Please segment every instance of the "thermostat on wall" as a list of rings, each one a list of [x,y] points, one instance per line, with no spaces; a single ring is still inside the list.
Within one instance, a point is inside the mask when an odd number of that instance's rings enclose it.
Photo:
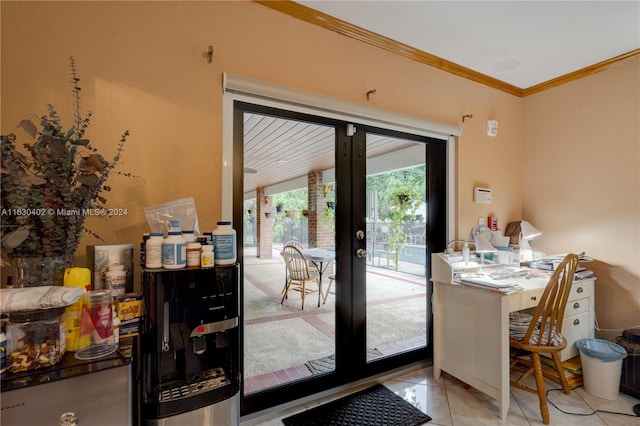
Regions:
[[[489,188],[474,187],[474,203],[481,204],[491,204],[492,194],[492,190]]]

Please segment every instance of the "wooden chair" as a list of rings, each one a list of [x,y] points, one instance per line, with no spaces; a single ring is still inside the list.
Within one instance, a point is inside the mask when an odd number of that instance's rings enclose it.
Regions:
[[[304,309],[305,295],[319,291],[319,276],[317,271],[310,270],[306,260],[300,249],[292,245],[286,245],[283,250],[283,255],[287,270],[287,278],[281,301],[281,305],[287,297],[290,290],[300,291],[301,295],[302,303],[301,309]],[[314,280],[316,284],[316,289],[307,288],[307,282],[313,282]]]
[[[325,292],[322,296],[323,300],[323,304],[325,304],[329,293],[330,293],[331,287],[333,283],[334,280],[335,282],[335,276],[336,275],[332,274],[328,276],[329,282],[328,286]],[[335,292],[331,293],[334,294],[335,294]]]
[[[285,247],[290,245],[295,247],[302,251],[304,247],[303,246],[299,241],[295,240],[288,240],[284,245]]]
[[[549,411],[546,398],[543,373],[543,367],[541,363],[541,354],[550,354],[552,358],[564,392],[569,395],[570,389],[566,379],[558,353],[566,347],[567,341],[561,334],[564,313],[578,263],[578,256],[574,254],[568,254],[555,270],[541,297],[540,301],[531,317],[517,318],[518,315],[512,315],[510,321],[511,369],[521,364],[528,368],[517,380],[511,380],[511,385],[529,392],[538,394],[543,424],[549,424]],[[533,372],[537,390],[527,386],[523,383]],[[521,357],[527,354],[531,359]]]

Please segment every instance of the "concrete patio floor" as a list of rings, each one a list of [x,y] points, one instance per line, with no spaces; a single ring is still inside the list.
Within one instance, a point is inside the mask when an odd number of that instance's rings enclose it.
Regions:
[[[285,280],[285,265],[280,253],[282,247],[274,247],[272,259],[257,258],[255,248],[249,247],[244,250],[244,372],[245,394],[314,374],[304,363],[332,356],[335,351],[335,295],[330,293],[325,303],[317,307],[318,293],[312,293],[305,298],[305,310],[301,310],[300,292],[292,292],[282,305],[280,301]],[[427,280],[423,275],[424,265],[402,264],[400,269],[413,272],[401,272],[377,266],[377,261],[374,266],[367,264],[367,342],[368,358],[382,357],[425,345],[428,326],[426,322],[426,288]],[[323,293],[328,285],[328,272],[323,278]],[[333,282],[332,292],[338,284]]]

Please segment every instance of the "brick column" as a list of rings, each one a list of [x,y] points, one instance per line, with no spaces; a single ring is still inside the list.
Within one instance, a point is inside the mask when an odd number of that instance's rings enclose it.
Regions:
[[[309,247],[318,247],[334,249],[335,245],[334,230],[335,224],[331,225],[322,219],[327,208],[326,200],[326,196],[330,197],[334,199],[332,192],[325,195],[325,188],[322,179],[322,171],[311,171],[308,176],[308,206],[309,214],[308,219]]]
[[[272,232],[273,226],[273,217],[266,218],[265,213],[272,214],[272,207],[271,198],[264,195],[264,187],[260,187],[256,189],[256,226],[257,232],[256,253],[256,257],[264,259],[268,259],[272,258],[273,240]]]

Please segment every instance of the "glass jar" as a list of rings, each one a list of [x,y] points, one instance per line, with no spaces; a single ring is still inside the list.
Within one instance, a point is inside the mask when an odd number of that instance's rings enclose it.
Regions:
[[[33,370],[51,366],[60,361],[66,350],[66,325],[62,315],[65,308],[48,309],[11,312],[7,327],[7,351],[6,362],[7,370],[14,373]]]

